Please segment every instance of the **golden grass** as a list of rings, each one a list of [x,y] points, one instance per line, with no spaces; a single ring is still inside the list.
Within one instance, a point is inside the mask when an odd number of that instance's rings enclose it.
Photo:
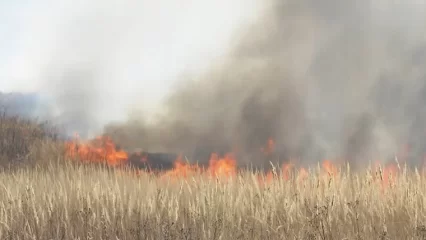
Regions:
[[[360,174],[343,173],[336,178],[319,175],[316,170],[311,171],[309,179],[299,182],[295,179],[286,181],[279,177],[268,185],[261,185],[256,175],[245,172],[232,179],[224,180],[213,179],[199,174],[185,179],[175,179],[168,181],[149,174],[138,176],[118,169],[114,170],[91,166],[61,165],[52,164],[49,168],[40,169],[34,168],[0,173],[0,239],[7,239],[426,239],[426,189],[425,178],[414,172],[403,171],[393,184],[384,188],[379,180],[373,180],[374,176],[370,173]]]

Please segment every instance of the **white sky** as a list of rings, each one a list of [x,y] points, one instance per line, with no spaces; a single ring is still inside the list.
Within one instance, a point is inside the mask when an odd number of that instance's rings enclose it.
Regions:
[[[130,103],[154,106],[166,93],[168,88],[176,77],[185,70],[196,70],[206,66],[226,52],[231,45],[232,34],[259,15],[261,0],[106,0],[41,0],[37,1],[21,0],[0,0],[0,91],[39,91],[46,88],[45,78],[50,68],[56,68],[63,64],[75,64],[75,61],[99,61],[95,58],[102,58],[105,80],[101,85],[101,92],[105,92],[109,100],[114,99],[115,105],[110,108],[117,110]]]

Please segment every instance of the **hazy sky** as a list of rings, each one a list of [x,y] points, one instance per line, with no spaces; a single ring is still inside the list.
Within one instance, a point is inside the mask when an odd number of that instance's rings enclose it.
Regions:
[[[233,45],[233,36],[244,24],[254,20],[260,10],[258,0],[143,0],[139,1],[123,0],[41,0],[37,1],[19,0],[0,0],[0,91],[34,91],[47,90],[52,83],[46,81],[46,77],[59,69],[65,69],[64,65],[84,65],[86,61],[100,66],[103,78],[95,83],[110,103],[115,101],[115,106],[108,106],[117,111],[123,111],[122,107],[132,105],[152,105],[165,95],[169,86],[182,71],[199,69],[210,64]]]

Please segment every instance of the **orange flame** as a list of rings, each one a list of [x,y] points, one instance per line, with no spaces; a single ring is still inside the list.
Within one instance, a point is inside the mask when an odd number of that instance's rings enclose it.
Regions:
[[[328,160],[324,160],[322,164],[323,169],[327,172],[329,176],[336,176],[338,172],[337,168],[332,162]]]
[[[274,176],[272,172],[270,170],[265,176],[265,180],[268,184],[269,183],[273,180]]]
[[[74,141],[68,142],[66,144],[66,156],[73,158],[78,158],[83,161],[87,162],[104,163],[111,166],[116,166],[122,164],[127,161],[128,157],[127,153],[125,151],[117,150],[115,144],[110,138],[106,136],[101,136],[103,137],[98,137],[91,141],[85,144],[78,143],[78,139]]]
[[[182,159],[182,155],[179,155],[175,161],[174,162],[174,168],[171,170],[165,172],[164,177],[183,177],[185,178],[192,174],[193,174],[198,171],[199,171],[199,169],[197,165],[192,165],[183,161]]]
[[[218,154],[212,153],[209,161],[209,165],[207,171],[213,176],[224,176],[226,177],[235,176],[237,171],[236,168],[236,160],[234,154],[230,153],[226,154],[223,158],[220,158]],[[182,155],[178,155],[180,156],[175,160],[173,169],[165,172],[164,177],[183,177],[185,178],[191,174],[196,172],[200,172],[201,170],[197,165],[193,165],[182,161]]]
[[[289,163],[284,163],[282,166],[282,174],[284,179],[287,180],[289,179],[290,175],[290,171],[293,166],[293,164]]]
[[[74,159],[78,159],[84,162],[105,163],[110,166],[117,166],[122,165],[128,161],[128,154],[124,151],[118,149],[110,137],[106,136],[101,136],[87,142],[82,142],[78,140],[78,135],[76,135],[76,139],[66,143],[66,155]],[[234,152],[225,154],[222,158],[218,153],[212,153],[209,160],[209,164],[206,169],[202,169],[197,165],[191,164],[182,160],[182,155],[179,155],[174,162],[174,166],[172,170],[166,171],[159,174],[163,176],[176,177],[187,177],[195,173],[200,172],[206,173],[212,176],[220,176],[229,177],[237,175],[237,162]],[[393,164],[387,164],[384,168],[380,168],[380,163],[376,162],[376,170],[380,170],[380,174],[375,174],[375,181],[379,180],[378,184],[384,187],[393,184],[398,177],[399,171],[399,165]],[[289,180],[291,176],[291,172],[295,173],[295,179],[298,182],[305,180],[309,177],[309,173],[305,168],[298,166],[298,171],[291,171],[295,168],[294,161],[290,161],[282,164],[281,172],[283,180]],[[321,165],[323,173],[327,174],[332,177],[338,176],[339,172],[335,164],[328,160],[324,160]],[[274,140],[270,138],[265,147],[261,149],[264,154],[272,154],[275,150],[275,144]],[[271,182],[275,179],[274,173],[270,171],[265,174],[262,179],[258,174],[259,179],[262,184]],[[148,156],[142,153],[135,153],[142,163],[148,163]],[[406,146],[399,154],[400,158],[406,160],[409,150]],[[145,174],[145,171],[138,170],[137,175]],[[424,160],[424,167],[426,167],[426,154]],[[148,172],[152,173],[150,169]]]
[[[383,185],[389,185],[389,184],[394,182],[394,180],[396,180],[398,172],[398,168],[397,168],[396,164],[390,164],[384,168],[383,171],[382,175],[383,177],[382,182],[383,180]]]
[[[282,174],[282,178],[286,181],[290,179],[291,168],[292,169],[296,168],[294,167],[296,166],[292,163],[284,163],[282,166],[281,170]],[[265,177],[258,176],[259,183],[263,185],[271,183],[275,178],[274,174],[272,171],[268,171],[264,176]],[[305,180],[309,177],[309,173],[308,172],[305,168],[301,167],[298,171],[296,178],[297,182],[301,182]]]
[[[220,175],[229,176],[235,176],[237,171],[236,170],[236,160],[233,153],[229,153],[224,156],[223,158],[219,158],[219,155],[215,153],[212,153],[209,162],[209,171],[212,175],[216,176]]]

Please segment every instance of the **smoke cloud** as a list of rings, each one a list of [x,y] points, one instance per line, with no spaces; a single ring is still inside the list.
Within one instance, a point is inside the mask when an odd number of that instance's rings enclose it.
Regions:
[[[24,54],[15,58],[16,65],[10,64],[2,70],[11,69],[23,77],[36,76],[31,81],[39,81],[43,97],[52,104],[46,118],[65,127],[68,135],[78,132],[84,139],[103,133],[111,135],[120,146],[130,151],[141,148],[153,152],[183,153],[194,161],[205,161],[212,152],[235,152],[240,165],[268,166],[269,162],[296,159],[304,164],[329,159],[343,159],[355,166],[365,166],[368,161],[392,160],[396,154],[404,161],[414,165],[420,165],[425,154],[426,106],[426,5],[420,1],[408,0],[400,3],[368,0],[295,0],[255,1],[241,0],[193,1],[182,8],[172,1],[124,1],[119,4],[114,1],[65,1],[37,4],[37,8],[27,12],[41,12],[44,17],[34,23],[22,46]],[[276,154],[266,157],[260,152],[270,138],[275,139]],[[42,12],[48,4],[52,11]],[[164,98],[160,105],[152,104]]]
[[[423,157],[425,144],[426,102],[426,42],[423,30],[426,26],[425,4],[414,0],[397,3],[367,0],[353,1],[329,0],[325,1],[305,0],[265,2],[262,18],[235,34],[239,42],[223,57],[201,74],[188,72],[175,85],[155,119],[148,121],[145,115],[132,116],[126,124],[111,124],[105,128],[105,133],[110,134],[119,144],[128,149],[143,147],[148,151],[182,152],[194,160],[204,159],[212,152],[237,151],[240,165],[266,166],[271,159],[262,157],[258,152],[270,137],[276,140],[277,160],[299,159],[303,162],[314,162],[326,159],[344,159],[356,167],[377,160],[390,160],[406,146],[410,147],[410,155],[406,157],[410,164],[419,164]]]
[[[37,114],[41,114],[40,109],[50,105],[50,112],[43,111],[43,117],[63,127],[68,136],[76,132],[83,138],[89,138],[102,133],[103,128],[107,123],[127,120],[127,114],[137,109],[150,114],[156,111],[159,100],[165,96],[171,83],[182,70],[199,71],[209,65],[210,62],[227,51],[230,34],[240,27],[242,23],[256,17],[256,0],[178,1],[160,0],[156,1],[144,0],[140,1],[90,0],[60,0],[56,1],[42,0],[37,3],[16,4],[5,2],[2,9],[9,9],[5,15],[7,28],[0,27],[0,31],[5,33],[7,46],[3,47],[8,50],[0,55],[0,61],[6,63],[0,69],[0,91],[28,91],[40,93],[43,100],[43,106],[37,106]],[[215,19],[218,14],[222,17]]]

